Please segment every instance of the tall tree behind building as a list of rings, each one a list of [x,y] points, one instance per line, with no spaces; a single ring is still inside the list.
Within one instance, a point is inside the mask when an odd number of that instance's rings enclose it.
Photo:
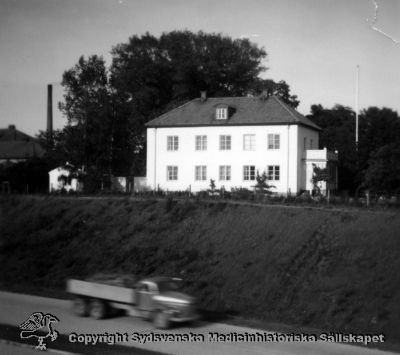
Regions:
[[[189,100],[199,96],[200,91],[206,90],[208,96],[240,96],[246,93],[254,84],[259,74],[266,69],[262,65],[262,61],[266,56],[266,51],[245,39],[232,40],[232,38],[218,34],[195,33],[187,31],[174,31],[163,34],[158,38],[148,33],[142,36],[132,36],[127,43],[117,45],[112,49],[113,60],[111,68],[111,84],[124,100],[120,101],[119,112],[123,112],[120,117],[120,124],[127,127],[130,135],[128,140],[134,153],[135,173],[144,173],[145,135],[145,122]]]
[[[64,102],[60,103],[60,110],[64,113],[68,120],[68,124],[64,132],[65,145],[71,149],[70,154],[70,163],[77,165],[83,166],[87,169],[95,165],[100,172],[105,173],[110,169],[111,140],[113,138],[111,134],[113,121],[114,119],[111,108],[111,97],[109,88],[107,71],[104,58],[94,55],[86,59],[82,56],[74,67],[64,72],[62,82],[65,91]]]

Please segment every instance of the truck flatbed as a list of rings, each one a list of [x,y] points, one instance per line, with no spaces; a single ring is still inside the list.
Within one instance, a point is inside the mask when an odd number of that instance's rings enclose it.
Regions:
[[[67,280],[67,291],[72,294],[87,297],[94,297],[95,295],[99,299],[133,305],[137,303],[137,293],[136,289],[120,286],[112,285],[102,282],[86,281],[73,279]]]

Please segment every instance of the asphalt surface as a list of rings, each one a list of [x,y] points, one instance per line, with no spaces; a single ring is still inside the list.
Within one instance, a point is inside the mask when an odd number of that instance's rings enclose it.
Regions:
[[[53,342],[48,341],[48,348],[56,347],[60,350],[70,351],[74,353],[112,353],[119,354],[120,349],[129,349],[131,354],[137,354],[146,353],[146,351],[173,354],[222,354],[242,355],[247,354],[282,355],[315,355],[319,354],[334,355],[384,355],[395,354],[365,347],[322,341],[311,342],[291,341],[287,342],[277,341],[218,341],[210,339],[210,334],[223,337],[227,334],[242,336],[246,334],[260,334],[272,336],[275,334],[260,330],[217,323],[208,323],[199,321],[189,325],[176,326],[166,331],[157,331],[150,323],[138,318],[123,316],[102,320],[95,320],[88,318],[80,318],[72,315],[70,301],[51,298],[5,292],[0,292],[0,321],[8,330],[8,337],[19,338],[19,325],[25,321],[34,312],[51,313],[61,321],[53,326],[61,335]],[[79,336],[83,340],[85,336],[89,340],[100,334],[111,334],[120,333],[122,341],[115,345],[109,345],[105,343],[94,345],[77,344],[76,340]],[[6,336],[0,325],[0,338]],[[139,340],[147,339],[146,343],[140,344]],[[190,333],[194,341],[189,341]],[[4,353],[1,347],[5,344],[1,344],[0,352]],[[20,339],[21,344],[25,341]]]
[[[14,343],[10,343],[2,342],[0,344],[0,354],[5,355],[38,355],[38,351],[36,350],[32,347]],[[48,353],[52,354],[51,352]]]
[[[88,346],[81,343],[74,342],[70,342],[68,335],[60,334],[54,342],[49,341],[45,341],[47,346],[46,353],[62,355],[78,354],[85,355],[95,355],[99,354],[108,355],[116,354],[123,355],[162,355],[162,353],[131,347],[118,345],[98,344],[95,346]],[[35,348],[38,344],[38,339],[33,337],[28,339],[20,339],[20,333],[21,329],[17,326],[0,324],[0,354],[14,354],[14,352],[30,354],[31,353],[37,354],[42,351]]]

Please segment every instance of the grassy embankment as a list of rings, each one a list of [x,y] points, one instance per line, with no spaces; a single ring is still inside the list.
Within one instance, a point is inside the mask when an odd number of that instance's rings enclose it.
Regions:
[[[303,327],[313,327],[330,331],[385,333],[389,341],[400,343],[400,212],[344,212],[309,209],[288,209],[277,207],[232,205],[223,203],[160,201],[132,201],[125,199],[81,200],[70,198],[13,198],[0,199],[0,286],[4,289],[31,291],[37,288],[61,290],[67,277],[83,277],[99,272],[127,272],[143,276],[163,274],[181,276],[189,281],[188,290],[198,297],[202,308]]]

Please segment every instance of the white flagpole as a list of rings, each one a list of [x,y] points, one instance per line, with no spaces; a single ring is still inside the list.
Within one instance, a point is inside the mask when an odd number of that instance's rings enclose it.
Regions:
[[[359,131],[359,121],[358,117],[359,111],[359,65],[357,65],[356,72],[356,122],[355,137],[356,149],[358,150]]]

